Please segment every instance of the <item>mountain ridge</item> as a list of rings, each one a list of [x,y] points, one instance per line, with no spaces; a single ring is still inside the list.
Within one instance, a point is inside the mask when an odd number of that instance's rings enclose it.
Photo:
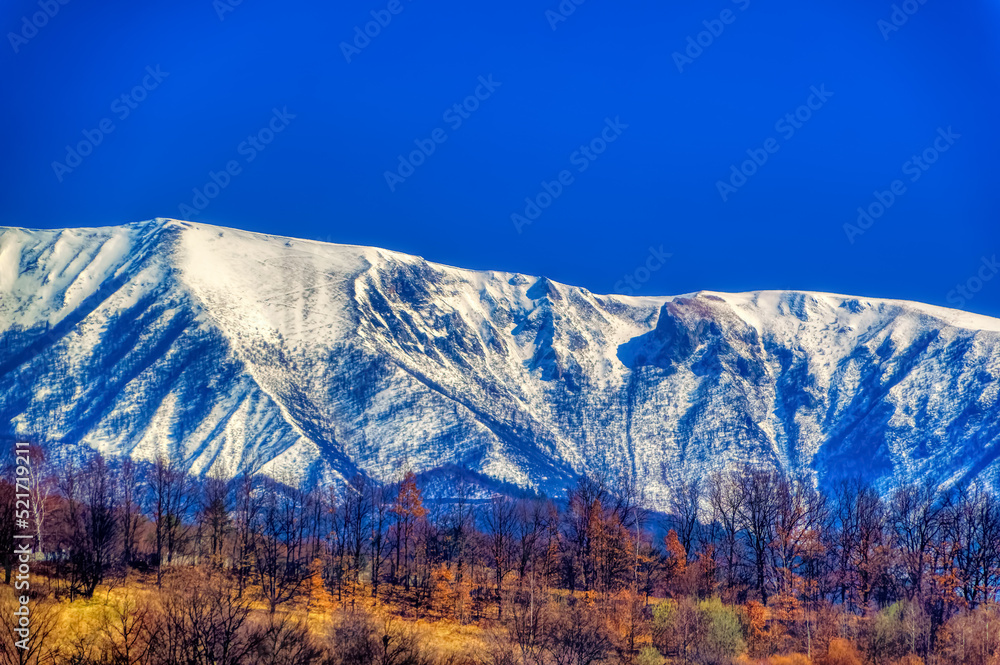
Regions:
[[[898,483],[930,476],[943,484],[978,480],[996,485],[999,423],[1000,320],[913,302],[801,291],[709,292],[659,297],[602,295],[540,277],[497,271],[466,270],[387,250],[266,235],[177,220],[160,219],[120,226],[46,231],[0,227],[0,411],[18,434],[37,434],[143,458],[169,453],[197,474],[216,468],[228,473],[261,463],[269,474],[312,482],[336,480],[360,471],[384,481],[405,465],[424,472],[459,466],[497,481],[556,493],[577,474],[611,466],[629,469],[644,483],[652,503],[663,504],[672,482],[747,460],[814,475],[821,483],[859,472],[880,483]]]

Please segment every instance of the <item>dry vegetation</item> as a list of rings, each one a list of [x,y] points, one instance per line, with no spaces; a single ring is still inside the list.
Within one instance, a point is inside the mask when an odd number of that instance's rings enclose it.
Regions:
[[[642,509],[641,493],[626,481],[584,478],[561,500],[498,496],[474,501],[459,474],[449,502],[428,502],[412,473],[388,487],[357,477],[346,487],[300,492],[251,473],[232,479],[193,480],[163,459],[142,470],[129,461],[113,466],[96,457],[80,464],[36,465],[32,496],[42,557],[32,563],[30,650],[14,648],[13,532],[12,487],[0,481],[0,560],[6,584],[0,585],[1,663],[132,664],[500,665],[703,664],[839,665],[1000,664],[1000,507],[990,493],[905,487],[884,498],[860,482],[844,482],[828,497],[804,483],[753,467],[676,487],[669,516],[652,516]]]

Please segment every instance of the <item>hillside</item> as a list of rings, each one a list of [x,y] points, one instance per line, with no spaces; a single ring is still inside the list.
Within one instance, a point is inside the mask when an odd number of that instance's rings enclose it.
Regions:
[[[816,475],[821,482],[859,473],[885,484],[923,477],[950,483],[978,478],[996,485],[1000,450],[1000,320],[915,303],[809,292],[711,293],[656,298],[598,295],[542,277],[454,268],[391,251],[263,235],[193,223],[160,219],[126,226],[48,231],[0,228],[0,415],[15,433],[149,460],[162,451],[199,474],[216,467],[230,474],[255,463],[280,479],[335,480],[361,471],[377,479],[395,478],[403,465],[431,475],[458,465],[486,479],[558,493],[576,474],[603,469],[631,469],[653,504],[664,503],[671,482],[747,460]]]

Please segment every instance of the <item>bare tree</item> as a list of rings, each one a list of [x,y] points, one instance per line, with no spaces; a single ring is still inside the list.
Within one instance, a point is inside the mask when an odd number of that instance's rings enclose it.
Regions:
[[[391,508],[389,500],[383,487],[373,482],[368,484],[367,489],[369,496],[368,502],[370,513],[369,523],[370,535],[368,539],[369,557],[372,587],[372,596],[377,602],[379,586],[382,576],[383,565],[389,550],[388,543],[388,531],[390,522]]]
[[[311,665],[323,662],[323,652],[313,638],[307,622],[289,613],[270,614],[265,621],[255,627],[253,639],[257,644],[256,650],[252,657],[253,665]]]
[[[536,562],[542,556],[543,538],[545,532],[547,515],[544,504],[540,500],[521,499],[516,502],[515,511],[516,564],[519,584],[523,586],[529,575],[529,570],[533,574],[536,568]]]
[[[858,537],[858,529],[857,498],[863,487],[858,479],[840,481],[836,486],[833,504],[833,521],[832,528],[826,537],[828,545],[835,558],[834,580],[840,597],[840,604],[848,604],[853,588],[852,582],[854,560],[853,559]]]
[[[482,516],[487,542],[487,550],[493,570],[499,620],[503,618],[503,580],[513,570],[514,553],[515,504],[508,496],[494,495],[485,509]]]
[[[691,552],[698,534],[699,522],[703,490],[701,481],[697,479],[691,480],[682,480],[673,487],[670,500],[670,508],[675,530],[683,547],[686,552]]]
[[[223,564],[223,556],[227,539],[231,530],[231,493],[228,479],[219,472],[214,472],[204,480],[199,513],[199,523],[204,531],[207,542],[207,553],[213,566],[221,568]]]
[[[535,663],[542,662],[542,651],[545,646],[551,615],[547,594],[530,584],[527,588],[522,587],[512,593],[508,603],[509,609],[505,623],[507,631],[519,650],[520,663]]]
[[[604,660],[612,645],[605,624],[596,612],[588,611],[581,603],[570,599],[566,606],[557,610],[548,625],[546,643],[547,651],[556,665],[589,665]]]
[[[253,569],[253,563],[256,555],[257,535],[255,531],[262,505],[262,493],[258,488],[257,465],[250,464],[236,482],[236,496],[234,516],[233,563],[233,571],[236,578],[239,593],[243,594]]]
[[[867,609],[888,564],[885,559],[886,531],[886,512],[884,504],[877,492],[869,486],[861,486],[855,498],[856,504],[855,510],[857,523],[857,530],[853,553],[851,557],[856,574],[861,606]]]
[[[365,547],[369,533],[368,521],[370,514],[370,508],[368,504],[372,497],[367,487],[369,481],[362,474],[357,474],[348,484],[344,491],[343,509],[347,523],[346,536],[346,545],[349,551],[350,559],[350,574],[354,584],[359,584],[361,571],[364,565],[364,558],[367,553]]]
[[[59,483],[59,488],[64,500],[59,514],[60,532],[60,546],[65,555],[62,561],[62,570],[68,583],[71,599],[78,594],[88,597],[92,596],[98,585],[102,583],[113,563],[116,540],[115,497],[112,474],[102,456],[98,454],[86,463],[82,469],[72,460],[67,463]]]
[[[102,583],[109,568],[113,565],[116,536],[116,511],[114,481],[111,471],[103,457],[98,454],[88,463],[83,476],[83,495],[86,503],[85,542],[85,552],[83,557],[86,562],[83,593],[86,597],[92,596],[98,585]]]
[[[737,485],[732,474],[715,473],[710,480],[708,493],[712,514],[711,524],[714,533],[713,540],[717,542],[716,549],[721,557],[725,573],[725,587],[731,594],[737,586],[738,566],[741,557],[740,526],[740,518],[743,508],[744,496]]]
[[[930,551],[938,538],[941,522],[940,518],[942,506],[937,489],[929,484],[922,486],[911,485],[898,488],[892,495],[888,505],[889,511],[888,519],[893,531],[894,542],[900,553],[906,574],[905,592],[910,600],[920,600],[924,592],[924,583],[929,563]]]
[[[122,546],[122,561],[126,567],[132,565],[137,560],[136,542],[138,530],[141,518],[141,492],[138,469],[136,464],[130,457],[125,457],[122,461],[117,477],[118,483],[119,525],[118,529],[121,536]]]
[[[978,487],[952,492],[948,498],[942,512],[940,521],[943,541],[950,544],[946,553],[948,569],[954,570],[962,598],[973,608],[985,602],[995,602],[1000,574],[1000,504],[994,495]]]
[[[159,455],[154,462],[150,487],[151,492],[150,513],[155,529],[155,563],[157,567],[157,585],[162,583],[164,557],[169,566],[185,534],[185,522],[194,499],[194,494],[189,487],[190,481],[184,470],[163,455]]]
[[[233,588],[232,581],[218,572],[176,571],[168,578],[160,605],[162,617],[157,628],[157,637],[150,648],[148,662],[152,665],[172,665],[180,663],[199,665],[239,665],[253,661],[252,656],[262,642],[264,636],[258,631],[253,631],[250,623],[251,601]]]
[[[110,662],[116,665],[142,665],[148,662],[149,653],[157,634],[157,615],[148,604],[131,595],[127,595],[120,599],[110,602],[106,612],[102,615],[99,632],[103,639],[103,651]]]
[[[279,606],[297,596],[309,574],[308,548],[304,538],[307,528],[304,516],[304,495],[301,490],[290,488],[272,488],[265,497],[254,528],[259,537],[255,549],[256,571],[262,594],[272,615]]]
[[[776,588],[778,593],[789,594],[795,592],[795,580],[799,577],[807,548],[814,542],[817,531],[823,527],[826,513],[825,503],[808,478],[792,478],[782,476],[777,479],[775,496],[774,525],[774,537],[772,549],[772,566],[776,575]]]
[[[740,494],[742,498],[737,512],[742,535],[747,544],[752,556],[751,566],[754,572],[754,586],[762,602],[766,605],[769,596],[768,581],[768,567],[769,549],[774,538],[774,530],[777,514],[777,497],[779,489],[780,477],[777,472],[751,467],[747,467],[734,473],[733,477],[735,488]]]
[[[43,537],[45,533],[44,525],[46,521],[51,495],[55,484],[55,480],[51,462],[47,458],[45,450],[41,446],[33,445],[28,448],[32,471],[29,481],[29,498],[35,530],[36,541],[34,550],[36,558],[40,558],[44,551],[44,542]]]

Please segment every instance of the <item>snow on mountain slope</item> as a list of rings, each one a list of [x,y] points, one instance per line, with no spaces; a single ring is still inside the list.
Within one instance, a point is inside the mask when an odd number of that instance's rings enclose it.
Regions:
[[[459,465],[490,479],[557,492],[579,472],[622,468],[636,474],[652,503],[663,503],[675,478],[700,475],[744,459],[815,474],[822,482],[857,473],[888,483],[928,476],[942,482],[997,481],[1000,438],[1000,321],[916,303],[801,292],[701,293],[665,298],[603,296],[534,276],[463,270],[384,250],[284,238],[171,220],[155,220],[121,227],[51,231],[0,228],[0,412],[15,432],[147,459],[165,452],[202,474],[215,466],[230,474],[255,463],[284,480],[332,480],[361,471],[380,479],[394,478],[404,466],[428,473]]]

